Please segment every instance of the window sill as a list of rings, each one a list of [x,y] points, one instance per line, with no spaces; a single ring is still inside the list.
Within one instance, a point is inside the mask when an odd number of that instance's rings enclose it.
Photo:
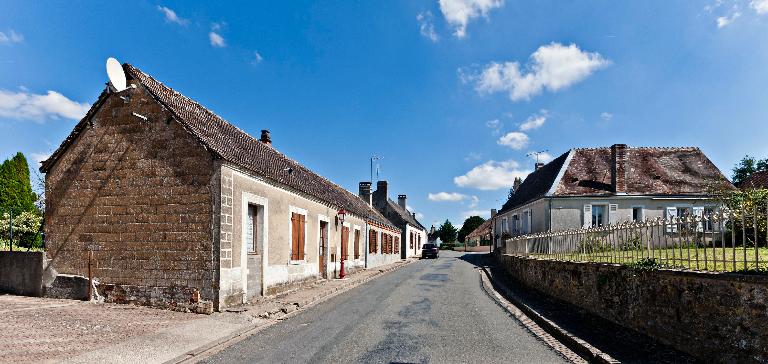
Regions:
[[[306,259],[302,260],[290,260],[288,264],[291,265],[299,265],[307,263]]]

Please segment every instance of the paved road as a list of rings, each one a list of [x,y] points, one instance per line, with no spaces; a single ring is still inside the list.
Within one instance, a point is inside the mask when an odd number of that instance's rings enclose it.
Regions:
[[[449,252],[443,252],[438,260],[422,260],[353,289],[309,309],[287,320],[266,329],[208,359],[212,363],[358,363],[467,363],[472,362],[499,363],[563,363],[563,359],[530,334],[489,298],[483,290],[473,263],[479,261],[480,255]]]

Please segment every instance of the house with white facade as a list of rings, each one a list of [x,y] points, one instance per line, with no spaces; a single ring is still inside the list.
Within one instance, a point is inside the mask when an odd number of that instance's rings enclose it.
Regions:
[[[422,244],[427,241],[427,231],[423,225],[416,219],[416,214],[408,210],[407,205],[407,195],[403,194],[398,195],[397,203],[388,197],[388,181],[378,181],[376,191],[371,192],[371,182],[360,182],[359,187],[359,193],[361,198],[365,201],[370,201],[373,207],[393,224],[401,230],[401,235],[397,241],[400,257],[404,259],[412,257],[420,256]]]
[[[734,188],[718,169],[698,147],[629,147],[624,144],[616,144],[609,147],[572,149],[546,164],[537,164],[536,169],[521,182],[513,187],[513,193],[494,218],[494,240],[497,247],[508,237],[532,233],[580,228],[598,227],[622,221],[632,221],[689,214],[699,214],[715,206],[715,191]]]

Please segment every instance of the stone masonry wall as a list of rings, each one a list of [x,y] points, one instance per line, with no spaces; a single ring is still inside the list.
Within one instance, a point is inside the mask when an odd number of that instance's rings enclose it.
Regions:
[[[47,241],[47,253],[53,267],[60,273],[86,276],[88,271],[88,249],[94,249],[93,276],[104,286],[129,286],[133,296],[144,287],[147,295],[157,299],[157,292],[187,292],[177,289],[159,290],[151,287],[187,287],[199,291],[201,300],[214,301],[218,288],[215,279],[213,248],[213,157],[165,110],[140,86],[110,95],[86,127],[46,175],[46,198],[45,229]],[[147,117],[145,121],[132,113]]]
[[[669,270],[642,270],[618,265],[548,261],[507,255],[496,255],[501,267],[510,278],[553,297],[570,303],[624,326],[644,333],[706,362],[744,363],[749,362],[768,363],[768,276],[688,272]]]

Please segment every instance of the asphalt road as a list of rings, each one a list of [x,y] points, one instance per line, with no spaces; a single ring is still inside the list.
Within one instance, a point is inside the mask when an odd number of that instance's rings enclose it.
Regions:
[[[442,252],[438,260],[421,260],[355,288],[298,314],[294,317],[265,329],[209,358],[206,362],[219,363],[394,363],[561,363],[566,361],[533,336],[488,297],[482,288],[474,262],[479,262],[480,255],[451,252]]]

